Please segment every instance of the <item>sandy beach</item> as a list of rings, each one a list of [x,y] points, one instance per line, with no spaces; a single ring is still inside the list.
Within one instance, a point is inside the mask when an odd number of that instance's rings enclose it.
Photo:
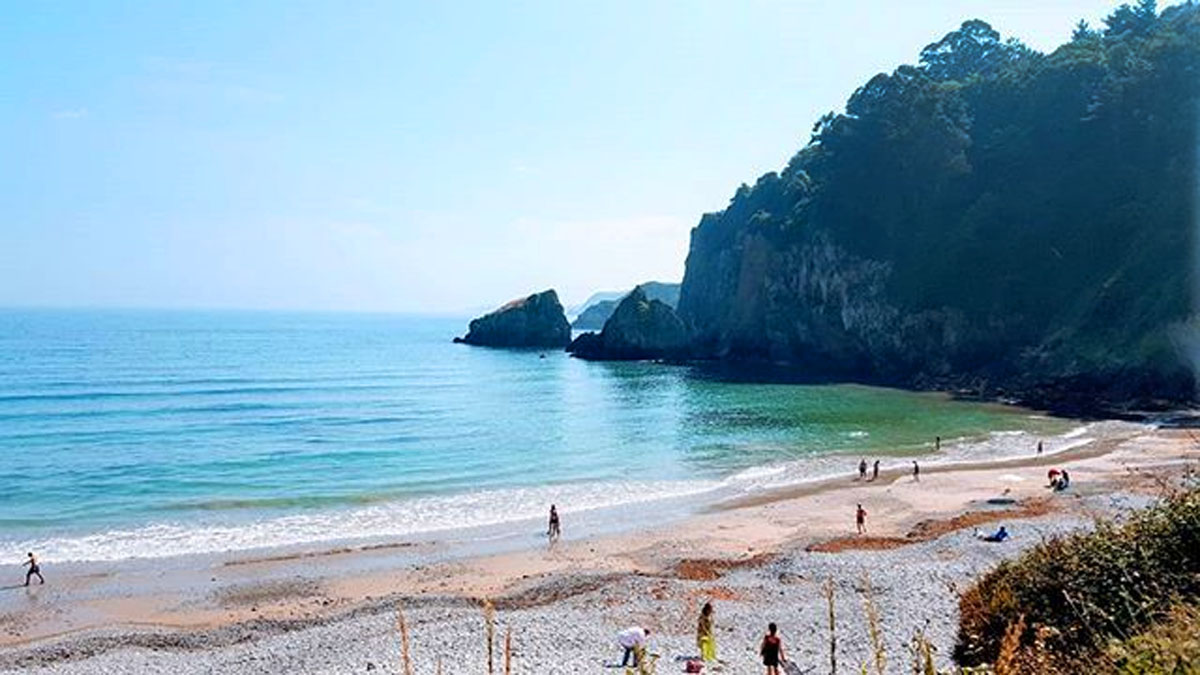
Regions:
[[[499,636],[511,629],[514,673],[621,672],[604,667],[621,656],[613,635],[629,624],[650,627],[660,672],[681,672],[677,657],[696,653],[693,634],[697,609],[708,599],[716,605],[721,673],[757,673],[756,644],[767,621],[779,622],[786,647],[803,672],[819,672],[828,661],[827,608],[821,588],[833,580],[840,663],[855,669],[867,659],[864,601],[868,596],[879,610],[891,672],[906,672],[909,641],[918,629],[931,638],[945,664],[954,641],[957,587],[1047,537],[1088,527],[1096,520],[1144,506],[1200,458],[1200,450],[1189,432],[1123,422],[1092,423],[1064,449],[991,462],[927,462],[916,482],[907,458],[881,458],[882,472],[877,480],[858,481],[848,457],[846,477],[790,486],[711,506],[685,519],[625,532],[573,538],[568,518],[565,539],[554,545],[466,557],[446,555],[447,544],[435,540],[401,541],[361,548],[46,567],[46,586],[5,586],[0,593],[0,672],[89,673],[294,673],[402,672],[396,608],[404,607],[417,673],[433,673],[440,658],[444,673],[486,673],[481,600],[493,599]],[[1050,467],[1069,469],[1074,483],[1066,492],[1051,493],[1044,485]],[[993,529],[1006,524],[1013,537],[1003,545],[981,542],[972,531]],[[854,509],[860,502],[868,512],[866,536],[854,533]],[[15,565],[8,576],[21,581]]]

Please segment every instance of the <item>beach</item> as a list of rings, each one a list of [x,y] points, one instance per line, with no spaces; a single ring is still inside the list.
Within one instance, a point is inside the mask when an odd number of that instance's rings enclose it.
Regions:
[[[45,567],[46,586],[6,587],[0,596],[0,671],[62,673],[289,673],[402,672],[396,608],[403,608],[416,673],[433,672],[440,658],[444,672],[486,673],[481,602],[490,598],[496,609],[497,642],[511,628],[512,671],[534,673],[604,672],[604,664],[621,658],[614,635],[634,623],[650,628],[662,672],[682,671],[673,658],[694,653],[695,613],[709,599],[716,605],[721,672],[757,673],[756,646],[767,621],[778,622],[788,653],[809,673],[828,663],[828,611],[822,587],[833,583],[839,662],[855,669],[869,657],[864,599],[876,605],[891,672],[904,672],[909,658],[906,646],[919,629],[938,647],[938,662],[947,663],[956,627],[956,592],[989,568],[1050,536],[1088,528],[1095,522],[1149,504],[1200,455],[1189,432],[1126,422],[1101,422],[1036,456],[1031,449],[996,460],[925,460],[919,481],[913,479],[909,459],[882,457],[880,478],[859,482],[850,456],[845,475],[789,485],[711,504],[687,516],[655,525],[653,518],[626,531],[578,536],[566,516],[562,542],[473,554],[436,538],[270,554],[255,552]],[[1072,487],[1054,494],[1044,486],[1050,467],[1069,469]],[[972,532],[993,530],[1002,523],[1013,535],[1002,545],[979,541]],[[854,534],[854,508],[860,502],[868,512],[866,536]]]

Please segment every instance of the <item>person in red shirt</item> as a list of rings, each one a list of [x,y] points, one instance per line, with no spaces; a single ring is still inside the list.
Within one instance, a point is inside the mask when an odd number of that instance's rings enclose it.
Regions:
[[[768,626],[768,633],[764,636],[760,648],[760,654],[763,660],[763,664],[766,668],[766,675],[779,675],[779,667],[786,659],[781,639],[777,634],[777,625],[771,621]]]

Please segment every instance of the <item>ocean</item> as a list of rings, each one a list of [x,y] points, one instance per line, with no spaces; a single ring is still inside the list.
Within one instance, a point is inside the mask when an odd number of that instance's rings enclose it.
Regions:
[[[923,454],[933,461],[992,457],[1003,448],[1034,447],[1041,437],[1068,444],[1075,425],[1015,408],[950,400],[947,396],[849,385],[770,384],[719,377],[700,368],[642,363],[587,363],[555,351],[494,350],[450,343],[465,330],[467,319],[394,315],[201,311],[2,310],[0,325],[0,559],[20,560],[28,549],[49,561],[101,561],[403,539],[471,528],[510,526],[536,534],[551,502],[565,515],[603,521],[606,513],[662,515],[673,502],[706,503],[853,470],[860,457],[883,457],[885,465]],[[931,457],[934,435],[944,438],[944,454]]]

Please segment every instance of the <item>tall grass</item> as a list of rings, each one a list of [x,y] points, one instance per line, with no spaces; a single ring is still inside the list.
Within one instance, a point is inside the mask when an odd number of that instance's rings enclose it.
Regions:
[[[495,609],[491,599],[484,599],[483,611],[485,626],[486,647],[487,659],[487,671],[489,675],[493,675],[494,671],[494,665]]]
[[[1088,663],[1095,673],[1105,661],[1104,649],[1111,641],[1128,639],[1164,617],[1178,601],[1200,603],[1200,489],[1168,495],[1158,506],[1133,514],[1125,524],[1100,523],[1094,532],[1052,539],[1001,565],[968,589],[960,598],[960,630],[954,656],[960,664],[997,663],[1006,644],[1026,653],[1023,658],[1014,657],[1012,667],[1036,657],[1047,661],[1042,667],[1068,671],[1078,663]],[[1014,636],[1009,632],[1020,625]]]
[[[863,574],[863,589],[862,600],[867,623],[868,633],[876,675],[885,675],[887,661],[885,648],[882,641],[881,623],[878,609],[874,601],[869,575]]]
[[[404,675],[413,675],[413,670],[410,652],[410,642],[407,624],[402,606],[397,603],[397,627],[400,638],[402,663],[402,667]]]
[[[832,578],[828,578],[823,588],[823,592],[826,599],[829,631],[829,639],[828,637],[829,651],[830,675],[837,675],[837,661],[836,616],[834,598],[834,583]]]

